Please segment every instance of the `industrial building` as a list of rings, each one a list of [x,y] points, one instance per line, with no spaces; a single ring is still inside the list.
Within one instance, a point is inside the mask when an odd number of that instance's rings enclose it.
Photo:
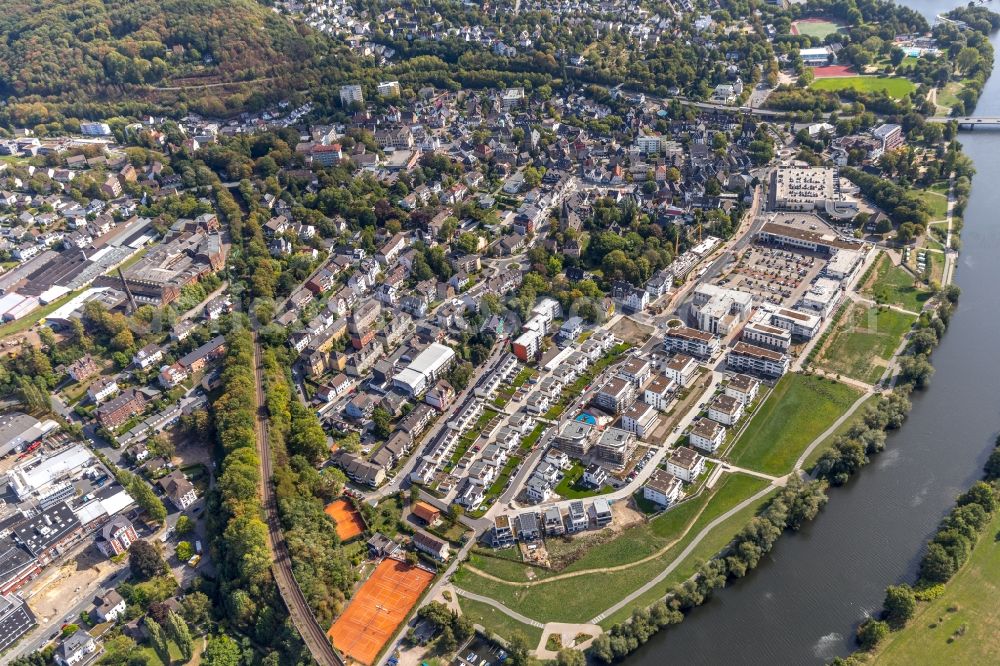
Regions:
[[[438,343],[432,343],[415,357],[405,369],[396,374],[393,378],[394,386],[401,389],[412,396],[419,396],[442,375],[455,358],[455,352],[448,346]]]
[[[138,262],[122,271],[122,279],[114,275],[103,276],[94,281],[95,286],[122,287],[122,281],[137,301],[159,305],[165,305],[179,298],[182,288],[198,281],[201,277],[220,270],[225,264],[226,252],[216,215],[206,214],[194,220],[177,220],[163,242],[154,247]]]
[[[19,501],[34,500],[43,508],[76,496],[73,480],[78,477],[84,468],[92,464],[94,459],[91,453],[82,445],[76,445],[44,458],[40,462],[34,459],[16,466],[7,473],[7,483]]]
[[[0,652],[5,651],[15,643],[37,624],[34,616],[24,600],[12,594],[6,594],[0,597]]]
[[[0,456],[4,456],[16,451],[20,450],[45,436],[59,427],[55,421],[49,420],[42,422],[32,416],[19,412],[10,412],[0,416]]]
[[[800,251],[816,252],[822,255],[832,256],[841,249],[857,251],[863,250],[864,244],[859,241],[849,240],[840,236],[826,225],[817,215],[803,213],[797,214],[774,214],[769,221],[765,223],[758,234],[758,239],[766,243],[781,247],[785,247]]]

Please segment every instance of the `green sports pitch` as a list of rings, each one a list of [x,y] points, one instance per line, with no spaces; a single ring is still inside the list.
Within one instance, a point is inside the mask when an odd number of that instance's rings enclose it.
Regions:
[[[792,23],[793,30],[793,34],[803,35],[823,40],[829,35],[837,33],[842,26],[834,22],[823,19],[803,19]]]
[[[816,90],[832,91],[836,92],[853,89],[862,92],[871,92],[884,91],[891,97],[898,99],[903,98],[916,89],[915,85],[907,79],[899,77],[858,76],[851,76],[847,77],[839,77],[818,79],[813,82],[810,87]]]

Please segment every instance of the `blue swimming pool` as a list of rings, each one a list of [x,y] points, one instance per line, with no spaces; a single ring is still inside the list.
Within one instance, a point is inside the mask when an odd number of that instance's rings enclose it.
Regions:
[[[577,421],[586,423],[590,425],[597,425],[597,420],[593,415],[586,413],[582,413],[577,416],[575,420]]]

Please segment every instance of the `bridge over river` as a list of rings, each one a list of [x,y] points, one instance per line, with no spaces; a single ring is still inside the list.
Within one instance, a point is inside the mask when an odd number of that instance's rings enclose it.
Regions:
[[[965,129],[972,130],[978,127],[1000,128],[1000,116],[986,117],[978,117],[961,116],[957,117],[933,117],[927,118],[927,122],[943,123],[947,123],[951,121],[957,122],[959,129]]]

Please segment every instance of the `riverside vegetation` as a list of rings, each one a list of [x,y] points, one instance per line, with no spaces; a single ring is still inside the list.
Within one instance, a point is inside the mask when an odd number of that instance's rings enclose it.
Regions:
[[[604,663],[610,663],[633,652],[659,630],[682,622],[686,612],[703,603],[717,590],[755,568],[785,529],[796,530],[815,517],[827,501],[826,486],[844,484],[877,453],[885,449],[886,431],[901,427],[912,405],[908,397],[912,391],[926,388],[934,371],[928,357],[945,332],[960,295],[958,287],[953,285],[941,290],[936,308],[923,311],[910,334],[893,391],[879,398],[848,430],[836,438],[832,447],[819,458],[813,470],[816,480],[804,481],[794,476],[738,534],[723,551],[702,565],[692,578],[666,591],[666,596],[648,608],[636,608],[628,621],[617,624],[596,639],[590,649],[591,656]],[[980,484],[959,498],[959,506],[945,522],[921,563],[921,580],[925,585],[934,579],[949,578],[968,557],[973,537],[988,523],[996,502],[992,487]],[[859,628],[859,641],[867,647],[874,646],[889,632],[889,620],[898,625],[908,613],[910,595],[915,593],[909,587],[899,586],[887,590],[887,620],[871,620]],[[991,457],[988,468],[1000,478],[1000,450]]]

